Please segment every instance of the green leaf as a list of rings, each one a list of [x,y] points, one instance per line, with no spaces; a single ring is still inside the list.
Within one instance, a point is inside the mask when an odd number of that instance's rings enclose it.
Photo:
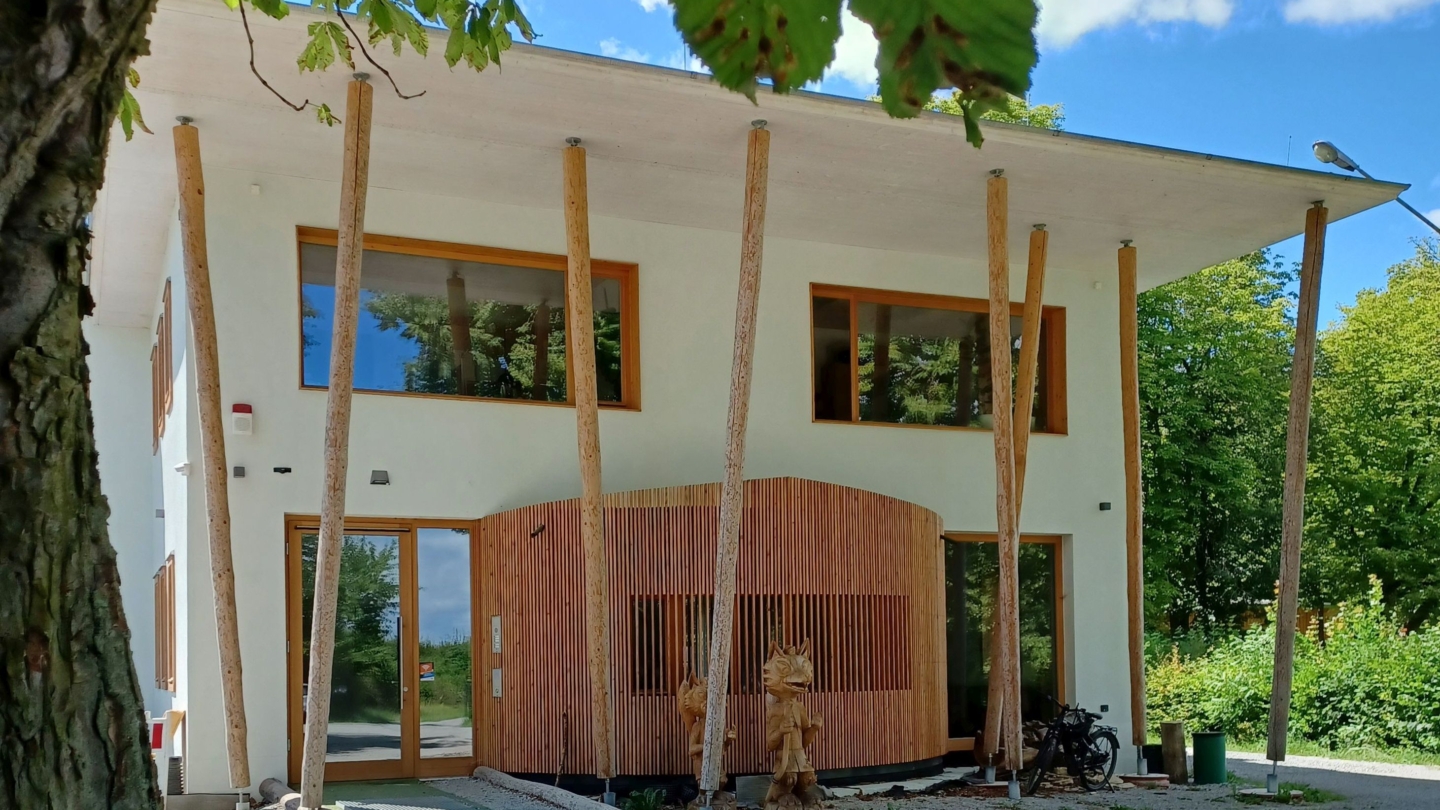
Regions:
[[[339,23],[327,22],[326,27],[335,46],[339,57],[350,69],[354,69],[353,49],[346,31]]]
[[[251,0],[251,6],[270,17],[278,20],[283,19],[289,15],[289,7],[285,0]],[[231,0],[226,0],[227,5]],[[238,7],[238,0],[236,4]]]
[[[451,29],[448,36],[445,52],[445,60],[452,69],[464,55],[466,44],[466,33],[463,27],[456,27]]]
[[[956,87],[970,142],[978,146],[982,138],[976,121],[984,111],[1004,105],[1009,95],[1023,96],[1030,87],[1030,73],[1038,58],[1033,31],[1037,14],[1035,0],[851,0],[851,12],[872,26],[880,43],[877,64],[882,102],[892,117],[912,117],[921,111],[937,89]]]
[[[321,104],[316,107],[317,122],[330,126],[340,123],[340,119],[335,116],[327,104]]]
[[[423,18],[427,20],[433,20],[435,17],[438,0],[415,0],[414,5],[415,10]]]
[[[333,64],[336,58],[335,43],[333,36],[327,27],[336,25],[329,22],[318,21],[310,23],[307,29],[309,40],[296,61],[300,72],[324,70]]]
[[[229,10],[234,11],[238,9],[240,0],[224,0],[225,3],[229,9]]]
[[[785,93],[822,78],[825,69],[834,58],[835,43],[840,34],[841,0],[673,0],[675,8],[674,24],[687,44],[712,72],[718,83],[753,98],[758,79],[771,79],[775,92]],[[905,5],[911,0],[884,0]]]
[[[119,111],[117,115],[127,142],[133,138],[135,126],[147,134],[154,134],[145,124],[139,103],[127,87],[124,91]],[[138,86],[140,76],[132,70],[129,78],[132,86]]]
[[[139,87],[140,83],[140,74],[135,68],[131,67],[127,73],[127,78],[128,82],[131,87]]]

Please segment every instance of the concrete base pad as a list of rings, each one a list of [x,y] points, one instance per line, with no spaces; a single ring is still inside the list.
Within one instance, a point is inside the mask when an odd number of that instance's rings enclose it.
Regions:
[[[1145,788],[1156,789],[1167,789],[1170,785],[1168,774],[1123,774],[1118,777],[1126,783]]]

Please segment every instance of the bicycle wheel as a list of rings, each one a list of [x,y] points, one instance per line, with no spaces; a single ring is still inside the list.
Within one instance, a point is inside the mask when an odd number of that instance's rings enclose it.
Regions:
[[[1046,773],[1050,768],[1056,752],[1057,742],[1053,735],[1047,733],[1030,771],[1025,777],[1025,795],[1034,795],[1043,780]]]
[[[1091,733],[1089,750],[1084,754],[1085,764],[1078,775],[1082,786],[1087,791],[1094,791],[1108,786],[1117,766],[1119,746],[1117,737],[1113,732],[1106,730],[1096,730]]]

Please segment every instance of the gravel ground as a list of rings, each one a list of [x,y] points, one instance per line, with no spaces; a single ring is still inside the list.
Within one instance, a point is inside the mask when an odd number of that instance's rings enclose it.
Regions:
[[[1440,810],[1440,768],[1417,765],[1404,765],[1292,756],[1279,768],[1280,782],[1304,785],[1344,797],[1318,806],[1340,810]],[[1000,808],[1023,810],[1084,810],[1091,807],[1112,810],[1202,810],[1216,805],[1243,806],[1234,797],[1234,791],[1244,785],[1171,787],[1167,792],[1132,788],[1109,792],[1060,794],[1048,797],[1026,798],[1014,803],[1006,799],[957,796],[858,797],[829,800],[826,805],[834,810],[993,810]],[[1271,766],[1261,754],[1229,753],[1228,768],[1242,778],[1262,786]]]
[[[1174,787],[1168,791],[1128,788],[1092,793],[1068,793],[1047,797],[1022,798],[1017,803],[1003,798],[974,798],[962,796],[913,796],[902,799],[888,799],[882,796],[870,798],[858,797],[828,800],[826,805],[833,810],[924,810],[996,810],[1000,808],[1018,808],[1022,810],[1050,810],[1094,808],[1136,810],[1200,810],[1214,806],[1215,801],[1231,803],[1231,788],[1227,786]]]
[[[555,810],[557,806],[528,795],[503,789],[485,780],[469,778],[452,779],[429,781],[427,784],[484,808],[491,808],[495,810]]]
[[[1440,768],[1427,766],[1353,761],[1291,755],[1279,768],[1280,782],[1295,782],[1332,792],[1347,797],[1336,806],[1368,810],[1440,810]],[[1270,764],[1263,754],[1230,752],[1227,757],[1230,769],[1241,777],[1262,783],[1270,770]]]

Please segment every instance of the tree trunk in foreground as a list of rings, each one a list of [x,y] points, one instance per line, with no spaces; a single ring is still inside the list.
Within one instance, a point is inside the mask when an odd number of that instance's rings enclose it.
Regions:
[[[85,223],[103,177],[105,154],[128,66],[143,49],[154,0],[53,0],[49,3],[0,0],[0,643],[5,667],[0,679],[0,808],[139,808],[159,805],[138,681],[131,658],[114,552],[107,535],[108,506],[101,494],[88,393],[89,380],[80,321],[92,304],[80,281],[90,238]]]

